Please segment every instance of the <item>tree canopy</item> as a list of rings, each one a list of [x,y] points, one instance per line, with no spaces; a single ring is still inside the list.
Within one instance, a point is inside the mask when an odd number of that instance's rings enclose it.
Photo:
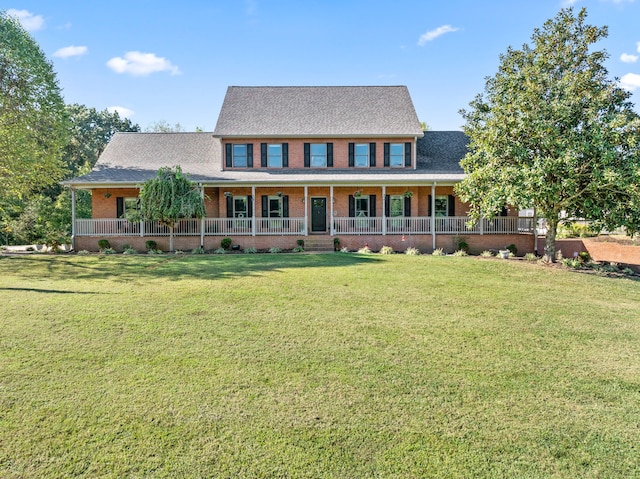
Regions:
[[[586,25],[587,10],[583,9],[576,15],[569,7],[534,31],[531,45],[525,45],[519,50],[510,48],[501,56],[498,72],[486,81],[485,90],[470,103],[470,109],[460,111],[466,122],[463,128],[470,140],[469,152],[461,163],[468,176],[456,188],[463,201],[471,203],[471,217],[494,217],[505,204],[534,208],[547,222],[545,258],[555,261],[555,236],[561,214],[591,220],[596,228],[612,228],[623,226],[633,235],[640,225],[640,121],[629,100],[630,94],[610,79],[603,64],[607,57],[606,51],[591,51],[592,45],[607,36],[607,28]]]
[[[200,189],[197,184],[191,181],[183,175],[179,165],[174,168],[164,167],[159,169],[156,177],[148,180],[142,185],[139,196],[139,209],[127,218],[132,221],[142,220],[147,221],[157,221],[170,228],[170,250],[173,251],[173,228],[180,218],[201,218],[205,216],[204,200]]]
[[[36,42],[22,27],[17,20],[0,11],[0,180],[3,186],[0,197],[20,197],[54,183],[63,176],[62,150],[66,142],[66,118],[64,104],[53,68]]]

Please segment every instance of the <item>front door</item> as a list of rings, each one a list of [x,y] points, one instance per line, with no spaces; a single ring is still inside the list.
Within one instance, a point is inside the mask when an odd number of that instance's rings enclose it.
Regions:
[[[327,228],[326,209],[326,198],[311,198],[311,232],[326,232]]]

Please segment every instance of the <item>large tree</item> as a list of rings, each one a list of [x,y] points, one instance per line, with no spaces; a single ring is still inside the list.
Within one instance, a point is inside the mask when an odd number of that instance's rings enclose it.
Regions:
[[[93,108],[78,104],[66,105],[66,109],[69,119],[69,141],[64,150],[64,158],[66,165],[66,176],[70,178],[88,172],[95,164],[98,158],[112,137],[117,132],[140,132],[140,126],[125,118],[121,118],[117,111],[111,112],[106,110],[99,111]]]
[[[156,177],[148,180],[142,185],[139,196],[139,209],[127,217],[131,221],[157,221],[170,228],[170,251],[173,251],[173,234],[175,224],[182,218],[201,218],[205,216],[205,207],[201,189],[193,182],[183,175],[180,166],[176,166],[175,170],[168,167],[159,168]]]
[[[63,175],[62,151],[66,142],[67,128],[64,104],[53,68],[38,45],[16,20],[0,10],[0,182],[2,186],[0,198],[21,197],[58,181]]]
[[[577,16],[569,7],[534,31],[531,45],[525,45],[519,50],[510,48],[501,56],[498,72],[486,81],[484,94],[478,95],[467,110],[460,111],[466,122],[464,130],[470,139],[469,152],[461,163],[468,176],[457,186],[458,195],[471,204],[471,217],[493,217],[506,204],[532,208],[548,222],[544,258],[554,262],[556,233],[561,214],[592,220],[596,228],[626,227],[631,234],[637,232],[640,222],[640,121],[629,100],[630,95],[609,78],[604,63],[608,54],[601,50],[592,51],[592,45],[607,35],[607,29],[586,24],[586,10],[582,9]]]

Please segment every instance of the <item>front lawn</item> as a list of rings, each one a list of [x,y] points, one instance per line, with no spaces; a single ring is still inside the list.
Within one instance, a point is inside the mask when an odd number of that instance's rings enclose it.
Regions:
[[[428,256],[334,254],[274,255],[211,256],[65,256],[34,255],[0,256],[0,477],[278,477],[599,478],[640,477],[640,283],[541,267],[523,262]]]

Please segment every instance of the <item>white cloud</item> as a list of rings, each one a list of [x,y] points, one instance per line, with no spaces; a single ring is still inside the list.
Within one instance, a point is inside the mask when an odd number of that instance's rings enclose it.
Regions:
[[[562,0],[561,2],[561,6],[564,7],[569,7],[574,5],[580,0]]]
[[[35,15],[27,10],[8,9],[6,13],[10,16],[18,19],[21,24],[25,30],[30,31],[36,31],[42,29],[44,26],[44,18],[40,15]]]
[[[52,56],[62,58],[67,58],[75,56],[82,56],[87,52],[88,48],[85,46],[68,46],[57,50]]]
[[[439,27],[434,30],[427,32],[421,35],[418,42],[418,46],[424,46],[428,42],[433,40],[438,37],[447,33],[454,32],[459,30],[459,28],[452,27],[451,25],[444,25]]]
[[[621,77],[620,82],[621,87],[629,91],[633,91],[640,87],[640,75],[632,73],[628,73]]]
[[[178,67],[174,65],[168,60],[162,57],[158,57],[153,53],[144,53],[136,51],[125,52],[124,58],[120,57],[114,57],[107,62],[108,67],[117,73],[127,73],[136,76],[146,76],[152,73],[166,71],[173,75],[182,74]]]
[[[640,58],[636,55],[624,53],[620,56],[620,60],[625,63],[634,63]]]
[[[134,111],[125,107],[119,106],[109,106],[111,107],[107,107],[107,111],[111,113],[117,112],[121,117],[125,118],[129,118],[134,115]]]

